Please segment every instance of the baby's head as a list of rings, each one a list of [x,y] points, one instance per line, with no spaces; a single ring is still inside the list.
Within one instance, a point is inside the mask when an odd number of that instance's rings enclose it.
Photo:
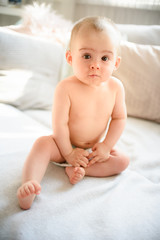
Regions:
[[[100,84],[102,82],[104,82],[109,79],[113,72],[119,67],[120,61],[119,53],[120,39],[120,34],[115,25],[112,21],[103,17],[88,17],[78,21],[74,26],[72,31],[70,40],[69,49],[66,53],[66,58],[68,63],[72,66],[74,74],[80,81],[84,82]]]
[[[120,33],[117,27],[113,21],[105,17],[85,17],[87,18],[83,18],[76,22],[72,30],[69,46],[70,51],[71,50],[75,41],[77,37],[80,37],[84,35],[84,33],[88,33],[89,34],[91,32],[99,33],[104,32],[111,38],[114,43],[118,53],[119,55],[119,49],[120,45],[121,37]]]

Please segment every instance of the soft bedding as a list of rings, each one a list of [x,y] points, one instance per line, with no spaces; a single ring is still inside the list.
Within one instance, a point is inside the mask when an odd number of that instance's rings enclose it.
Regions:
[[[42,183],[42,192],[35,200],[31,209],[25,211],[20,209],[16,197],[16,193],[21,181],[22,168],[26,157],[34,141],[40,136],[51,134],[51,110],[55,85],[59,80],[70,74],[70,69],[64,64],[64,48],[57,42],[26,35],[4,28],[0,28],[0,135],[0,240],[98,240],[160,240],[160,234],[160,125],[155,122],[160,122],[159,108],[160,104],[159,91],[159,63],[160,57],[159,38],[160,26],[118,25],[127,42],[122,43],[122,60],[121,67],[114,74],[124,83],[126,94],[126,102],[129,116],[125,130],[117,146],[127,153],[130,158],[130,164],[127,170],[117,176],[102,178],[86,177],[76,185],[71,185],[62,168],[50,163]],[[140,120],[146,118],[151,121]]]
[[[160,125],[156,123],[132,118],[128,118],[126,128],[117,146],[126,151],[131,160],[130,165],[127,170],[117,176],[102,178],[86,177],[76,185],[71,185],[68,180],[63,168],[50,164],[42,182],[42,191],[33,204],[31,209],[26,211],[20,209],[17,202],[16,195],[16,191],[20,183],[22,167],[29,150],[37,136],[47,135],[52,132],[50,128],[46,127],[28,115],[8,105],[0,104],[0,116],[1,120],[0,131],[0,233],[0,240],[42,240],[46,239],[63,240],[107,240],[156,240],[160,239],[160,154],[159,150],[160,142]]]

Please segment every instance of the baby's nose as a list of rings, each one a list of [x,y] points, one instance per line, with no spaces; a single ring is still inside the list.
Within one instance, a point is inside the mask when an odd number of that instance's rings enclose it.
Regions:
[[[100,69],[100,66],[98,62],[94,62],[96,63],[92,63],[90,66],[90,69],[95,70],[93,69],[98,70]]]

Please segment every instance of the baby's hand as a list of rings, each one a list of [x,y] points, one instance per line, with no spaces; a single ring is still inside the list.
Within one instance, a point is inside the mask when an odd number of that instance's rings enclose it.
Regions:
[[[105,143],[101,142],[103,143],[97,143],[93,146],[92,150],[93,152],[89,154],[88,159],[91,159],[88,165],[88,167],[97,162],[102,162],[106,161],[109,157],[110,156],[110,152],[107,149],[107,145],[106,147]]]
[[[65,156],[66,161],[70,164],[75,167],[79,167],[81,166],[85,168],[86,166],[87,168],[88,162],[88,158],[89,154],[88,151],[85,150],[80,148],[75,148],[69,155]]]

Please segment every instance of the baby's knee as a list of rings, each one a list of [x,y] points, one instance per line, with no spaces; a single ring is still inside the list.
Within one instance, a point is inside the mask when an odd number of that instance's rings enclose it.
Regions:
[[[130,162],[130,160],[128,156],[124,155],[121,157],[120,164],[120,172],[124,171],[128,166]]]
[[[34,144],[36,148],[37,147],[41,149],[43,149],[50,145],[49,142],[50,144],[51,140],[50,136],[42,136],[40,137],[36,140]]]

